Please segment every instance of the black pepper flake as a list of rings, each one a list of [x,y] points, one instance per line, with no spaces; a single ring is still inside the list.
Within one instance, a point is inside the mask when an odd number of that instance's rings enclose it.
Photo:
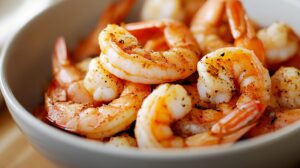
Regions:
[[[273,117],[270,123],[273,125],[277,119],[277,116],[274,116],[274,119]]]
[[[223,57],[224,55],[225,57],[225,52],[224,52],[219,55]]]

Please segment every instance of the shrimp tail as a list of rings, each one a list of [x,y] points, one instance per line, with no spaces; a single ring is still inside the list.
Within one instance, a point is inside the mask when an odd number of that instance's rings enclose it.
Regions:
[[[235,46],[240,46],[254,51],[256,55],[263,64],[265,64],[265,50],[262,42],[256,37],[256,33],[252,24],[247,14],[246,13],[240,0],[230,0],[226,1],[226,11],[228,18],[232,34],[235,40]]]
[[[67,48],[66,43],[64,38],[60,36],[60,37],[57,38],[55,44],[52,58],[53,66],[53,71],[54,73],[58,71],[59,70],[61,66],[68,65],[70,62],[68,56]]]
[[[265,110],[266,106],[259,101],[255,100],[251,101],[241,105],[226,116],[220,120],[211,128],[211,132],[214,134],[218,134],[225,135],[231,134],[243,128],[256,123],[261,116]]]

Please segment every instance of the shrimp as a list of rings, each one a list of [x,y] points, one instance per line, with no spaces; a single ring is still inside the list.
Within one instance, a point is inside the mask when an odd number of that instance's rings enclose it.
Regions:
[[[108,72],[108,71],[104,69],[100,62],[100,58],[98,57],[92,59],[89,65],[89,69],[85,77],[82,82],[84,87],[93,98],[93,101],[100,102],[108,102],[114,99],[119,96],[120,93],[123,88],[123,84],[121,80],[116,77]],[[72,94],[76,95],[80,94],[80,93],[82,89],[79,89],[78,92],[76,91]]]
[[[122,134],[117,136],[115,136],[111,137],[108,142],[104,143],[107,145],[110,145],[116,147],[137,147],[137,143],[135,138],[131,137],[129,134],[125,133]]]
[[[232,46],[230,39],[225,41],[219,32],[221,29],[219,28],[225,13],[228,18],[231,33],[234,39],[234,45],[246,48],[254,51],[256,55],[263,64],[264,62],[264,55],[265,51],[262,43],[257,37],[253,26],[242,6],[241,2],[238,0],[208,0],[198,11],[193,19],[191,26],[191,29],[202,51],[206,54],[215,50],[219,48]],[[225,27],[225,32],[230,29]]]
[[[266,52],[266,61],[269,66],[280,64],[288,60],[294,56],[297,52],[299,49],[299,41],[297,36],[291,28],[287,25],[283,23],[273,23],[268,27],[260,30],[257,34],[258,38],[263,42]]]
[[[228,117],[228,122],[224,123],[224,121],[218,122],[212,127],[212,129],[216,126],[223,124],[224,128],[235,128],[237,123],[240,128],[234,131],[230,129],[230,132],[222,132],[222,134],[214,133],[215,131],[211,130],[186,138],[175,135],[170,126],[172,123],[188,114],[192,108],[192,102],[185,89],[181,85],[162,84],[149,95],[144,101],[141,108],[138,113],[135,130],[135,135],[137,139],[138,146],[141,148],[158,148],[181,147],[200,146],[215,145],[227,143],[232,143],[236,141],[250,129],[256,121],[256,118],[251,117],[252,113],[261,113],[265,110],[258,101],[253,101],[245,103],[231,113],[245,114],[235,118]],[[254,120],[248,120],[247,116]]]
[[[272,83],[272,102],[266,113],[262,117],[259,121],[257,125],[246,134],[246,137],[249,138],[254,137],[275,131],[285,127],[296,122],[300,120],[300,89],[299,91],[300,85],[300,70],[292,67],[282,67],[277,70],[275,74],[271,77]]]
[[[53,64],[54,78],[57,83],[67,91],[66,94],[69,100],[79,103],[86,103],[95,104],[103,102],[107,102],[112,100],[119,96],[119,95],[122,90],[123,85],[121,80],[114,76],[104,69],[100,63],[99,58],[94,58],[90,60],[86,60],[76,64],[72,63],[70,57],[67,53],[67,49],[66,44],[63,38],[59,37],[56,43],[53,56]]]
[[[196,84],[191,84],[189,85],[183,85],[188,94],[191,98],[192,102],[192,110],[186,115],[182,118],[176,121],[172,124],[172,129],[176,134],[184,137],[188,137],[197,134],[210,130],[213,124],[214,124],[218,121],[223,117],[223,113],[218,110],[210,109],[214,107],[212,107],[207,103],[202,101],[199,96]]]
[[[190,24],[190,19],[202,5],[203,4],[205,0],[163,0],[165,1],[157,0],[146,0],[143,5],[142,10],[141,16],[142,20],[152,20],[169,19],[173,19],[179,21],[185,22],[186,24]]]
[[[284,109],[270,109],[266,112],[265,113],[258,122],[258,124],[245,134],[245,138],[251,138],[255,137],[269,133],[271,133],[286,127],[297,122],[299,122],[300,118],[300,110],[299,108],[293,109],[286,109],[282,108]]]
[[[184,88],[182,86],[178,85],[162,84],[149,95],[144,101],[141,108],[138,113],[135,130],[135,135],[137,139],[138,146],[142,148],[150,148],[173,147],[184,147],[184,139],[178,136],[175,136],[170,127],[170,125],[172,122],[181,118],[188,114],[192,107],[191,100]]]
[[[297,69],[292,67],[282,67],[271,77],[272,83],[272,97],[274,100],[271,106],[274,108],[278,107],[281,108],[300,108],[300,70]]]
[[[265,107],[270,103],[271,80],[268,72],[252,51],[238,47],[230,47],[228,48],[222,48],[208,54],[201,59],[198,64],[198,74],[199,72],[198,87],[199,95],[201,100],[207,101],[217,105],[230,102],[232,98],[238,96],[236,92],[240,92],[236,105],[238,109],[242,104],[256,100]],[[240,113],[239,110],[234,109],[235,112],[230,112],[216,124],[212,128],[213,133],[231,132],[240,129],[241,123],[236,123],[235,127],[229,128],[224,127],[224,123],[230,122],[229,118],[237,122],[239,117],[244,117],[245,122],[248,121],[253,120],[257,121],[263,112],[259,111],[251,113],[245,112]]]
[[[177,136],[178,135],[185,137],[190,137],[190,136],[206,132],[210,130],[212,126],[220,120],[223,116],[222,112],[215,110],[211,109],[201,110],[203,109],[192,108],[190,112],[182,118],[174,122],[171,127]]]
[[[147,50],[152,51],[150,50],[159,51],[165,51],[169,49],[168,44],[166,42],[164,37],[158,37],[151,39],[146,42],[144,46],[144,49]]]
[[[227,103],[240,92],[240,95],[237,103],[244,102],[251,100],[258,100],[264,104],[268,105],[270,101],[271,80],[268,72],[257,58],[253,52],[247,49],[238,47],[229,47],[227,48],[222,48],[208,54],[201,59],[198,63],[198,71],[199,75],[198,84],[198,89],[201,100],[209,102],[217,105],[223,103]]]
[[[130,82],[126,82],[123,90],[119,98],[115,99],[106,105],[104,104],[100,106],[94,106],[87,104],[77,103],[70,101],[64,96],[57,93],[62,93],[60,87],[56,85],[51,85],[45,95],[45,107],[47,111],[47,119],[55,125],[65,130],[81,135],[88,137],[88,138],[101,139],[112,136],[119,132],[126,130],[130,125],[136,118],[137,113],[144,99],[150,92],[150,87],[146,85],[132,83]],[[59,97],[60,99],[56,98]]]
[[[70,55],[68,53],[66,43],[63,37],[58,37],[55,43],[54,49],[52,57],[53,67],[52,67],[55,80],[62,86],[67,86],[74,82],[81,80],[83,78],[84,74],[72,63],[70,59]]]
[[[147,84],[156,84],[184,79],[196,71],[196,62],[200,59],[200,54],[197,45],[187,27],[186,27],[181,23],[174,21],[168,21],[152,21],[129,24],[125,25],[126,29],[116,25],[109,25],[99,34],[99,41],[102,52],[100,59],[104,68],[116,76],[122,79],[133,82]],[[163,33],[170,49],[166,51],[148,51],[142,48],[137,39],[138,38],[145,40],[145,37],[154,35],[152,33]],[[127,28],[132,34],[128,33]]]
[[[133,6],[135,2],[135,0],[120,0],[116,2],[113,2],[115,3],[109,5],[104,11],[99,19],[98,24],[94,30],[83,40],[79,43],[79,44],[75,49],[74,54],[74,58],[76,61],[80,61],[86,59],[87,57],[98,56],[99,56],[100,52],[100,48],[98,42],[98,36],[101,31],[109,24],[115,23],[118,24],[122,22],[128,14]]]
[[[180,21],[183,21],[185,16],[184,17],[185,14],[182,7],[181,2],[181,0],[163,0],[165,1],[157,0],[146,0],[143,5],[142,10],[141,16],[142,20],[151,20],[168,19],[172,19]]]

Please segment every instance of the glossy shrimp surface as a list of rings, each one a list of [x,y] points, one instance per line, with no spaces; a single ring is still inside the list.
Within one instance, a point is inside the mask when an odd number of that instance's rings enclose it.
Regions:
[[[100,46],[103,52],[100,58],[103,65],[109,72],[122,79],[134,82],[148,84],[157,84],[165,82],[169,82],[185,78],[196,71],[196,63],[200,57],[197,45],[188,29],[181,23],[174,21],[150,21],[142,23],[136,23],[125,26],[131,32],[130,34],[126,29],[116,25],[109,25],[102,32],[99,37]],[[131,34],[132,33],[138,36],[153,32],[163,32],[164,35],[170,48],[169,50],[160,52],[148,51],[144,50],[139,43],[136,37]]]

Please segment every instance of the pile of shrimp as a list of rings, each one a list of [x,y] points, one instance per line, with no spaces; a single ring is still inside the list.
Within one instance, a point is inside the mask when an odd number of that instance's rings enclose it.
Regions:
[[[236,0],[145,0],[141,12],[141,22],[126,23],[125,19],[135,4],[135,0],[119,0],[106,8],[100,18],[98,25],[87,37],[83,38],[74,50],[70,52],[63,37],[58,37],[55,43],[52,57],[53,67],[53,77],[48,88],[45,92],[43,108],[37,112],[37,116],[44,121],[54,126],[70,133],[119,147],[158,148],[181,148],[225,145],[232,145],[239,141],[255,137],[281,129],[299,120],[300,116],[300,48],[299,38],[289,25],[281,22],[274,23],[267,27],[262,28],[256,25],[248,16],[241,2]]]

